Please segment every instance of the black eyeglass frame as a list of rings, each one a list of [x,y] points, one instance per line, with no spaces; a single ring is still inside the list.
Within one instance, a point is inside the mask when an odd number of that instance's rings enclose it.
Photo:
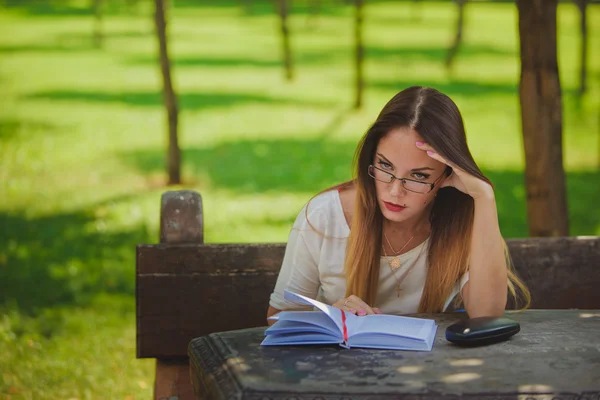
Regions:
[[[384,170],[373,165],[369,165],[368,170],[368,174],[374,179],[378,181],[390,184],[394,181],[394,179],[402,181],[402,187],[406,190],[415,193],[421,194],[425,194],[429,193],[433,190],[435,186],[442,177],[448,173],[446,168],[443,173],[432,183],[418,181],[413,179],[396,177],[395,175],[390,172]],[[414,182],[422,185],[429,186],[429,190],[426,192],[419,192],[409,189],[405,185],[406,181]],[[386,182],[375,178],[374,174],[373,169],[376,169],[390,176],[390,180]]]

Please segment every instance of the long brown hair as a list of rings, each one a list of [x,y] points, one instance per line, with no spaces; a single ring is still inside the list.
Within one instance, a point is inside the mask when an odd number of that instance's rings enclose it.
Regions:
[[[377,201],[374,181],[368,174],[368,166],[372,164],[379,141],[392,129],[404,127],[412,128],[441,155],[468,173],[491,184],[476,164],[468,148],[462,117],[456,105],[449,97],[434,89],[415,86],[406,89],[395,95],[384,107],[375,121],[362,138],[356,151],[354,161],[356,198],[345,260],[345,270],[347,278],[347,296],[355,294],[367,303],[374,306],[378,287],[382,241],[383,217]],[[452,187],[445,187],[439,190],[431,208],[430,218],[431,232],[428,251],[428,269],[425,285],[419,307],[419,312],[441,312],[447,299],[461,276],[467,271],[470,259],[470,247],[474,216],[474,201],[472,197]],[[516,298],[515,286],[519,288],[528,307],[530,299],[529,291],[515,274],[506,250],[510,293]],[[452,172],[449,166],[445,172]]]

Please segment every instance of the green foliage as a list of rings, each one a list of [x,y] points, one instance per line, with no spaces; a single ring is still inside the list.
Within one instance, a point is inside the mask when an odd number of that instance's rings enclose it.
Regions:
[[[152,360],[135,360],[134,294],[135,244],[157,242],[159,201],[165,180],[164,163],[166,133],[151,2],[128,0],[105,0],[104,45],[98,50],[93,41],[94,14],[88,0],[0,0],[0,265],[0,399],[115,398],[149,398],[152,385]],[[240,1],[172,0],[169,29],[174,78],[181,109],[180,137],[183,154],[183,188],[198,190],[203,195],[206,242],[284,242],[297,212],[312,195],[351,176],[350,164],[357,142],[384,104],[394,93],[414,83],[436,87],[457,101],[465,120],[471,152],[494,183],[502,232],[506,238],[527,236],[522,145],[518,97],[519,64],[515,5],[477,2],[466,7],[465,37],[451,72],[444,69],[444,59],[453,34],[455,6],[449,2],[368,2],[365,9],[366,81],[365,110],[352,111],[352,10],[343,0],[326,2],[316,15],[308,1],[294,1],[290,24],[297,81],[287,84],[284,78],[277,21],[272,2],[255,0],[245,9]],[[589,6],[589,94],[577,98],[579,38],[576,7],[568,2],[559,6],[559,52],[564,111],[564,148],[571,235],[600,235],[598,152],[600,93],[600,35],[593,27],[600,23],[600,6]]]

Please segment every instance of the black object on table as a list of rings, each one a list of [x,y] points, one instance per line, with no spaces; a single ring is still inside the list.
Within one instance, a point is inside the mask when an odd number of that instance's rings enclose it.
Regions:
[[[416,316],[435,319],[439,325],[433,350],[428,352],[360,349],[343,349],[336,345],[263,347],[260,343],[264,336],[264,327],[210,334],[191,341],[189,349],[191,377],[196,397],[204,399],[454,399],[460,398],[479,399],[564,399],[600,400],[600,310],[528,310],[524,312],[508,312],[506,316],[520,323],[521,332],[507,341],[483,347],[467,348],[456,346],[445,339],[445,329],[465,315],[455,314],[420,314]]]
[[[497,343],[508,339],[520,331],[520,324],[516,321],[506,317],[478,317],[476,318],[462,320],[447,327],[445,335],[446,339],[455,344],[465,346],[476,346],[487,345]]]

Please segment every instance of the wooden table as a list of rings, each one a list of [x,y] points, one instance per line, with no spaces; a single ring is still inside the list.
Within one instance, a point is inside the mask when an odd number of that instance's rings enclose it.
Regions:
[[[432,352],[421,352],[355,349],[348,350],[335,346],[303,346],[261,347],[260,343],[264,336],[264,327],[217,333],[194,339],[189,346],[191,377],[196,396],[203,399],[444,399],[470,398],[528,400],[573,399],[600,400],[600,310],[529,310],[522,313],[507,312],[507,316],[521,322],[521,331],[509,341],[489,346],[474,348],[462,348],[445,341],[445,328],[460,318],[460,314],[422,314],[417,316],[435,319],[439,326]]]

